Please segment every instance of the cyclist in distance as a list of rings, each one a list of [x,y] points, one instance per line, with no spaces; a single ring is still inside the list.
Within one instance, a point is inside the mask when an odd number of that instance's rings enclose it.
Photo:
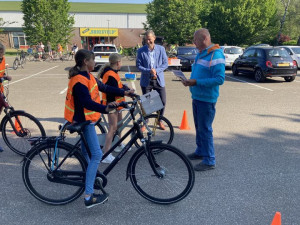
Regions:
[[[94,70],[95,63],[94,58],[95,58],[93,53],[85,49],[81,49],[76,53],[75,58],[76,65],[69,70],[69,81],[65,105],[65,111],[64,115],[65,119],[72,123],[81,123],[89,120],[95,123],[100,117],[100,113],[107,113],[112,110],[109,106],[117,107],[119,103],[115,102],[109,103],[107,106],[100,104],[100,98],[99,91],[109,93],[113,93],[119,96],[130,95],[132,91],[125,91],[121,89],[112,87],[105,85],[94,77],[90,72]],[[91,158],[89,155],[83,143],[81,143],[82,152],[88,163],[86,174],[84,203],[88,209],[96,205],[104,203],[108,198],[108,194],[105,193],[97,195],[94,194],[94,184],[98,167],[102,158],[102,153],[96,132],[94,124],[92,123],[84,127],[83,134],[89,147]]]
[[[6,75],[5,73],[6,67],[5,57],[4,56],[5,52],[5,48],[3,44],[1,42],[0,44],[0,94],[3,95],[4,88],[3,84],[2,84],[4,80],[9,80],[10,82],[11,78],[11,77]],[[0,145],[0,153],[1,151],[2,153],[3,149]],[[2,106],[2,104],[4,103],[0,102],[0,106]]]

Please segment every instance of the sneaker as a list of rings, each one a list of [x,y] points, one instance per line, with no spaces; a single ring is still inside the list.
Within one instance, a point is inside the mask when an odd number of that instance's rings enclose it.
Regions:
[[[194,170],[197,171],[204,171],[208,170],[215,169],[215,165],[207,165],[203,163],[198,163],[200,164],[196,164],[194,167]]]
[[[84,201],[86,208],[90,208],[97,205],[105,203],[108,199],[108,195],[109,196],[106,192],[106,194],[102,194],[96,195],[97,194],[92,194],[89,200],[84,199]]]
[[[111,154],[109,154],[106,158],[101,161],[102,163],[106,163],[109,164],[116,158]]]
[[[191,160],[202,160],[203,158],[203,157],[198,155],[195,153],[190,153],[192,154],[188,154],[187,157]]]
[[[125,146],[122,142],[118,147],[113,150],[116,152],[121,152]],[[131,151],[132,150],[131,146],[128,151]]]
[[[0,145],[0,152],[3,152],[4,150]]]
[[[159,124],[159,126],[161,130],[165,130],[166,129],[162,121],[160,121]]]

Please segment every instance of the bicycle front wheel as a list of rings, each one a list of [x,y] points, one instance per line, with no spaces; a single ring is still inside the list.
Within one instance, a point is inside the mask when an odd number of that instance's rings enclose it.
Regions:
[[[61,205],[69,203],[81,196],[84,191],[84,187],[86,168],[86,164],[85,160],[78,150],[73,153],[75,154],[68,156],[56,172],[53,172],[70,151],[72,150],[73,146],[59,141],[56,148],[56,141],[52,142],[47,142],[40,144],[35,147],[25,156],[22,171],[23,181],[28,191],[37,199],[45,203],[53,205]],[[58,181],[74,181],[82,184],[82,186],[76,186],[68,184],[64,184]]]
[[[173,140],[174,136],[174,131],[173,126],[169,120],[163,116],[160,116],[159,119],[157,114],[152,114],[150,115],[149,115],[144,118],[147,122],[148,127],[149,127],[152,132],[152,135],[151,140],[153,141],[160,140],[164,143],[167,144],[171,144]],[[159,122],[157,121],[162,121],[165,126],[165,130],[162,130],[159,126]],[[135,142],[135,146],[138,148],[142,145],[139,139]],[[144,136],[148,136],[146,134],[148,131],[146,128],[143,132],[145,133]]]
[[[15,59],[13,63],[13,69],[16,70],[18,68],[19,64],[19,60],[17,59]]]
[[[7,115],[3,118],[2,125],[2,136],[5,142],[10,149],[19,155],[23,156],[31,149],[31,145],[28,139],[32,137],[41,137],[41,136],[45,137],[46,135],[45,131],[43,127],[39,121],[33,116],[25,112],[21,111],[15,111]]]
[[[157,151],[161,153],[153,154],[155,162],[156,169],[161,176],[161,177],[156,176],[150,164],[143,148],[140,148],[132,157],[129,163],[127,173],[134,188],[141,196],[150,201],[159,204],[170,204],[175,203],[185,198],[191,191],[193,187],[195,179],[195,174],[192,165],[186,156],[179,150],[173,146],[166,144],[150,144],[150,151],[155,152]]]

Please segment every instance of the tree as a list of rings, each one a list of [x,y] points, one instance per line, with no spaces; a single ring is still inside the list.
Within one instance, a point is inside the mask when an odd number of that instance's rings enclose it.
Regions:
[[[247,44],[251,44],[257,41],[261,31],[262,31],[270,26],[270,21],[272,21],[276,15],[276,0],[267,0],[263,1],[259,0],[212,0],[211,12],[206,18],[211,35],[214,42],[222,44],[236,45]]]
[[[192,42],[194,32],[203,25],[199,19],[199,15],[200,13],[204,14],[208,12],[209,9],[208,4],[203,4],[209,2],[206,0],[184,0],[186,1],[178,0],[154,0],[146,5],[147,18],[147,22],[148,23],[144,24],[146,30],[151,29],[158,35],[164,36],[165,39],[168,43],[173,44],[177,43],[177,44],[181,45]]]
[[[70,8],[70,3],[66,0],[23,0],[22,5],[23,16],[24,22],[24,31],[27,37],[27,39],[30,43],[35,44],[41,41],[46,44],[49,40],[53,46],[59,43],[64,46],[68,43],[72,35],[73,26],[74,22],[74,16],[70,16],[68,12]]]

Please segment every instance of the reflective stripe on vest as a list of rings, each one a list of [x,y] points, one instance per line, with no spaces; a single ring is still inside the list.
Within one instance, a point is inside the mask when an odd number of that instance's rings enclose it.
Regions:
[[[106,84],[109,78],[109,76],[113,77],[117,82],[118,84],[118,88],[123,88],[123,85],[120,78],[118,74],[111,70],[110,70],[106,72],[103,77],[102,80],[103,83]],[[103,105],[107,105],[107,95],[106,93],[102,93],[102,99]],[[119,103],[123,101],[125,101],[125,97],[115,96],[115,101]],[[118,110],[122,109],[124,107],[118,107]]]
[[[69,122],[73,122],[74,112],[74,98],[72,94],[72,91],[75,84],[79,82],[87,87],[91,96],[92,100],[100,104],[100,97],[97,83],[93,75],[89,74],[90,78],[90,79],[87,78],[79,74],[70,79],[69,82],[68,87],[65,104],[65,110],[64,115],[65,119],[69,121]],[[88,120],[95,122],[99,119],[101,114],[98,112],[88,110],[84,108],[84,111],[85,119]]]

